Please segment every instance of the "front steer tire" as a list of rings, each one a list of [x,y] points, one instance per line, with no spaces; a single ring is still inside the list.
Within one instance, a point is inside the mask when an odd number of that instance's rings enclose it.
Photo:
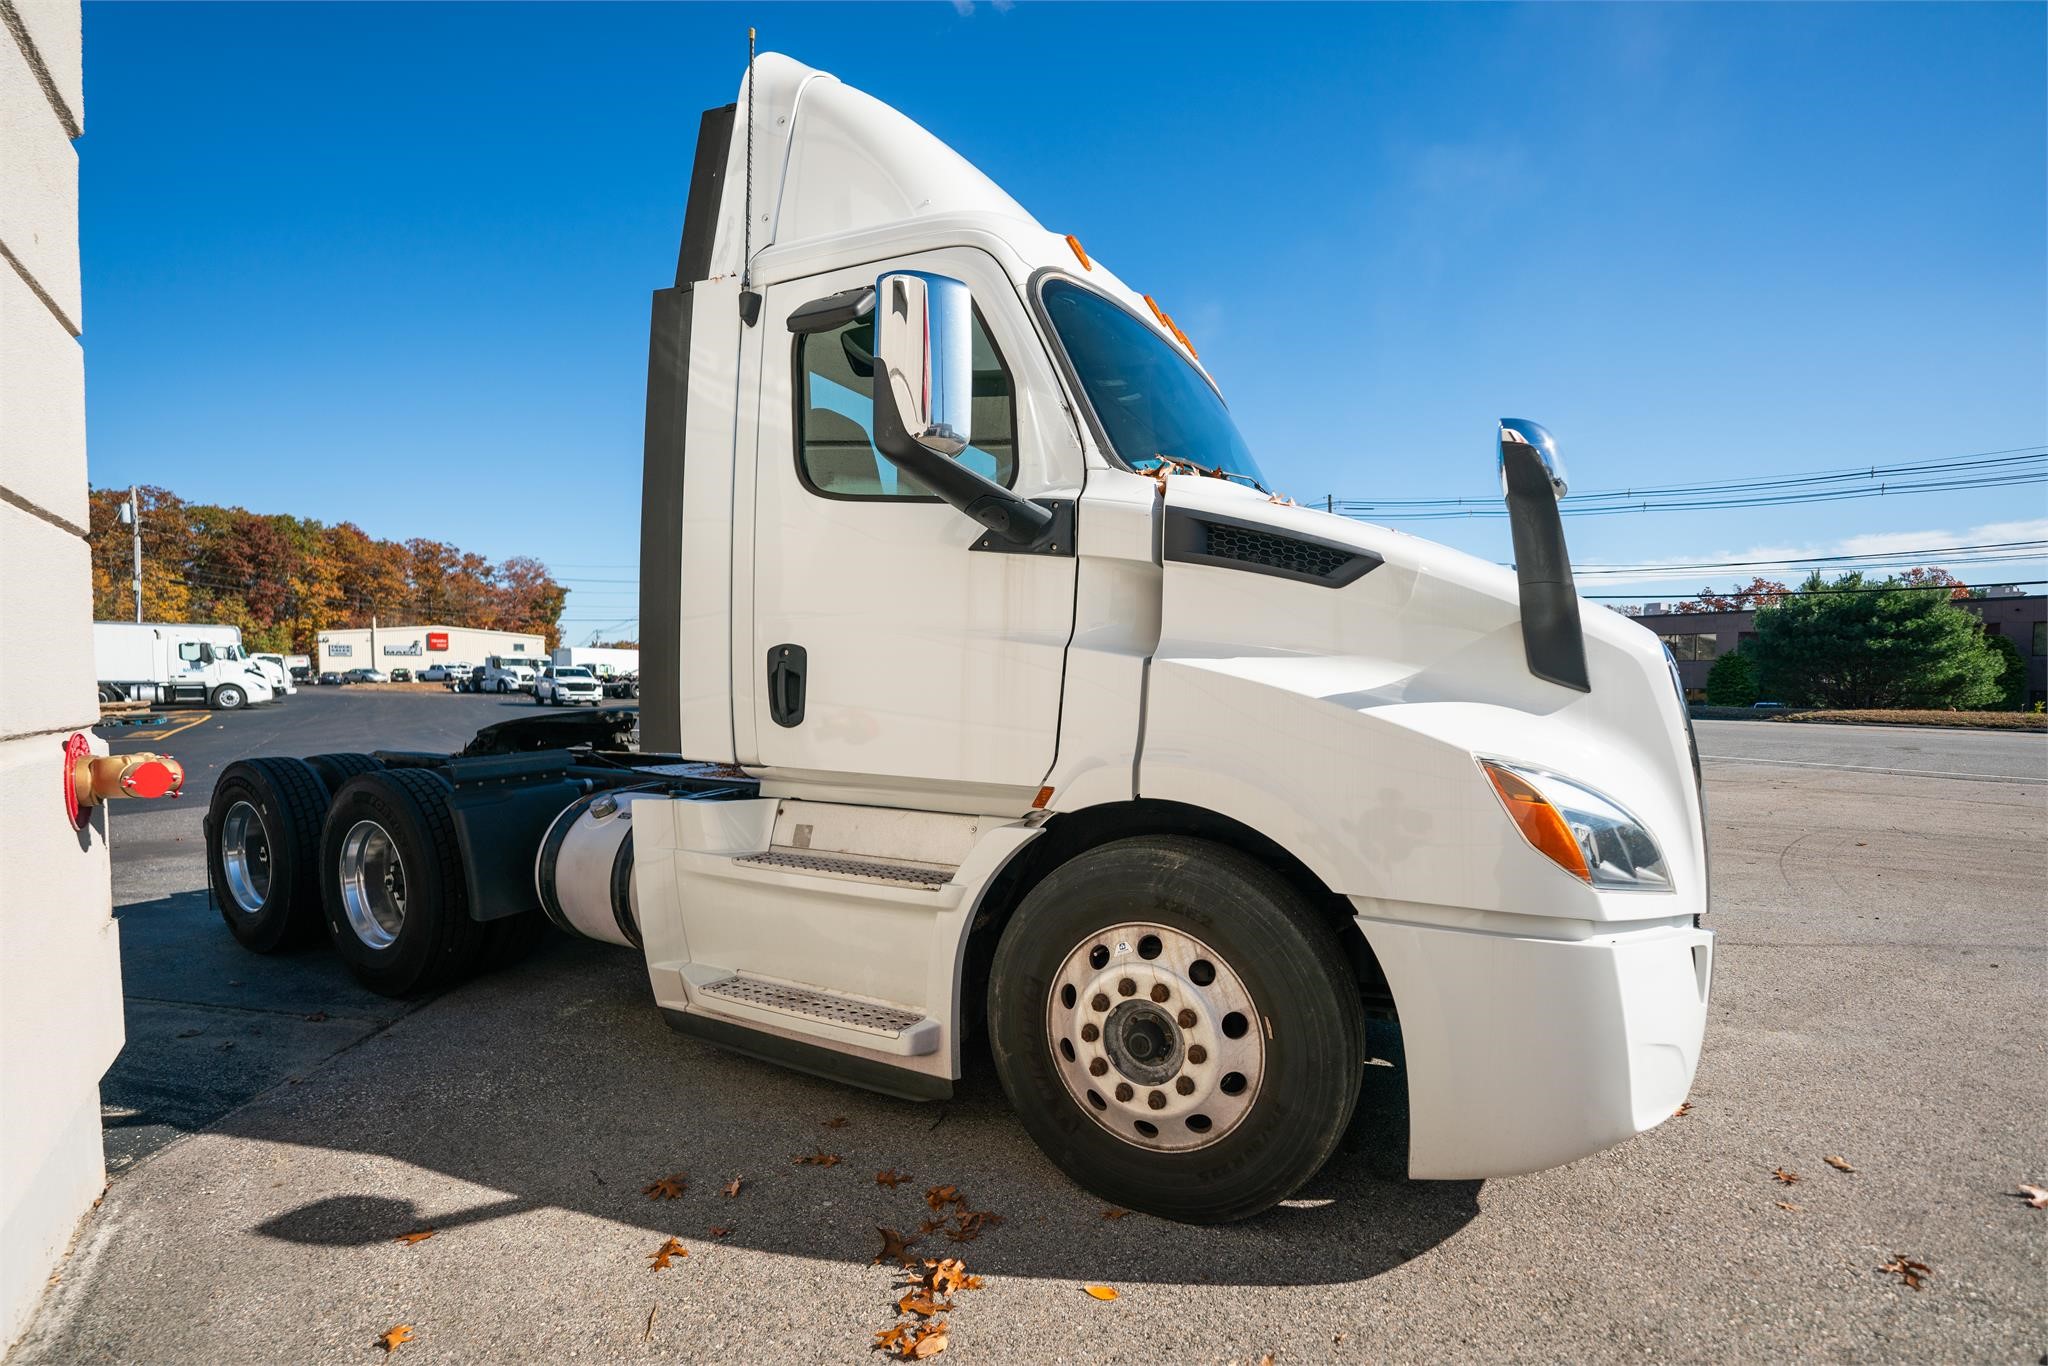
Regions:
[[[350,779],[336,795],[324,826],[319,865],[325,920],[335,952],[362,985],[389,998],[418,995],[458,981],[474,970],[486,945],[485,926],[471,918],[458,843],[449,804],[452,785],[439,774],[423,769],[381,769]],[[352,900],[344,858],[352,833],[365,825],[364,840],[382,839],[395,854],[399,875],[395,881],[366,876],[357,881]],[[365,896],[403,906],[395,923],[379,925]]]
[[[296,948],[316,935],[321,922],[318,868],[322,822],[328,803],[328,790],[316,772],[301,759],[259,758],[232,762],[215,785],[205,822],[208,886],[228,928],[243,947],[265,954]],[[229,860],[236,862],[236,878],[229,878]],[[232,836],[232,848],[223,843]]]
[[[1023,1126],[1046,1155],[1077,1183],[1116,1205],[1190,1223],[1222,1223],[1254,1216],[1293,1194],[1336,1152],[1357,1101],[1367,1049],[1360,993],[1332,928],[1291,884],[1239,850],[1188,837],[1156,836],[1118,841],[1084,853],[1054,870],[1027,895],[1005,928],[993,961],[987,1005],[991,1047],[1004,1088]],[[1138,1137],[1152,1112],[1169,1128],[1168,1112],[1144,1109],[1147,1085],[1158,1085],[1169,1099],[1180,1078],[1135,1087],[1134,1105],[1089,1107],[1071,1091],[1056,1050],[1094,1029],[1108,1052],[1111,1016],[1085,996],[1066,1008],[1054,997],[1094,950],[1121,942],[1107,932],[1122,926],[1159,927],[1174,941],[1210,951],[1250,996],[1251,1028],[1265,1031],[1258,1076],[1248,1107],[1214,1140],[1188,1136],[1199,1115],[1165,1137],[1200,1145],[1169,1151]],[[1104,956],[1108,1002],[1116,1003],[1125,966],[1142,982],[1169,962],[1139,963],[1147,943],[1140,933],[1127,956]],[[1212,1005],[1189,980],[1174,978],[1164,1010]],[[1112,1090],[1126,1075],[1113,1069],[1073,1084]],[[1186,1047],[1182,1075],[1203,1076]],[[1136,990],[1124,997],[1141,1008],[1148,996]]]

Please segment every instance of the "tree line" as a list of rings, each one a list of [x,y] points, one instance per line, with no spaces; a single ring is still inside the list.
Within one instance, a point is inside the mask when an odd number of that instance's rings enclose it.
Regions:
[[[1759,700],[1848,709],[2021,710],[2026,698],[2026,664],[2016,645],[2001,634],[1987,633],[1980,618],[1955,604],[1973,594],[1945,571],[1934,569],[1877,579],[1852,571],[1829,581],[1816,571],[1797,589],[1759,579],[1721,599],[1756,608],[1753,640],[1718,657],[1705,684],[1709,704],[1747,706]]]
[[[537,559],[516,556],[498,562],[425,537],[399,542],[374,538],[355,525],[185,501],[165,488],[139,488],[143,548],[143,619],[238,625],[248,649],[285,653],[310,653],[320,630],[368,626],[374,613],[384,624],[439,624],[540,634],[553,649],[567,592]],[[134,615],[131,535],[118,514],[128,489],[93,489],[89,524],[95,619],[130,620]]]

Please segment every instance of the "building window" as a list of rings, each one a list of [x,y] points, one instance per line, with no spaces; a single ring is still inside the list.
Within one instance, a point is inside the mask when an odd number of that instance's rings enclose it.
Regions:
[[[1677,660],[1683,662],[1696,661],[1713,661],[1720,654],[1718,633],[1690,633],[1659,636]]]

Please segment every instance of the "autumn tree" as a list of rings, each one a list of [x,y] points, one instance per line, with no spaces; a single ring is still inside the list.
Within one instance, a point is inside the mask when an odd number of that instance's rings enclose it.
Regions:
[[[1761,690],[1773,698],[1840,708],[1970,708],[1995,698],[2002,661],[1985,644],[1981,623],[1944,593],[1906,587],[1896,577],[1869,584],[1859,572],[1845,573],[1831,583],[1815,572],[1797,592],[1757,614],[1754,649]]]
[[[1947,586],[1952,590],[1949,596],[1959,599],[1973,597],[1973,592],[1963,581],[1944,569],[1937,566],[1909,568],[1897,576],[1899,583],[1912,587],[1923,588]]]
[[[1678,604],[1676,611],[1691,614],[1745,610],[1775,605],[1791,591],[1784,583],[1756,577],[1747,584],[1732,589],[1726,594],[1720,594],[1710,587],[1703,587],[1696,598]]]
[[[166,489],[140,489],[144,551],[144,615],[149,620],[217,622],[239,626],[251,649],[309,652],[320,630],[367,625],[373,614],[389,624],[429,622],[540,633],[552,648],[566,592],[539,561],[517,556],[497,565],[480,555],[425,538],[402,543],[375,539],[350,522],[332,525],[282,514],[257,514],[238,507],[184,503]],[[130,535],[117,519],[127,489],[102,489],[91,492],[89,529],[95,616],[121,621],[133,617]]]

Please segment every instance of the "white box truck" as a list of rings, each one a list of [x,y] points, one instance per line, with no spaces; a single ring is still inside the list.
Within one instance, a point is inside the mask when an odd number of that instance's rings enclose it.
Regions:
[[[579,647],[557,647],[551,654],[551,663],[556,667],[579,667],[588,669],[599,678],[607,679],[622,675],[637,673],[639,666],[639,651],[633,648]]]
[[[266,671],[241,650],[239,628],[219,624],[94,622],[95,668],[102,700],[197,705],[228,711],[274,700],[277,694]]]
[[[1072,1178],[1117,1204],[1194,1222],[1243,1218],[1291,1195],[1337,1150],[1370,1063],[1393,1062],[1406,1089],[1411,1175],[1477,1179],[1565,1164],[1663,1122],[1688,1094],[1703,1038],[1713,948],[1698,767],[1673,666],[1652,632],[1576,597],[1556,504],[1564,479],[1549,435],[1523,420],[1496,428],[1516,569],[1271,494],[1215,383],[1170,317],[899,112],[793,60],[763,55],[736,103],[703,116],[675,284],[654,294],[642,511],[642,706],[619,709],[500,722],[453,756],[392,753],[247,760],[222,775],[207,818],[210,881],[230,929],[259,951],[322,931],[361,981],[394,995],[422,991],[516,951],[547,923],[640,954],[655,1004],[681,1032],[899,1097],[947,1096],[983,1038],[1021,1124]]]

